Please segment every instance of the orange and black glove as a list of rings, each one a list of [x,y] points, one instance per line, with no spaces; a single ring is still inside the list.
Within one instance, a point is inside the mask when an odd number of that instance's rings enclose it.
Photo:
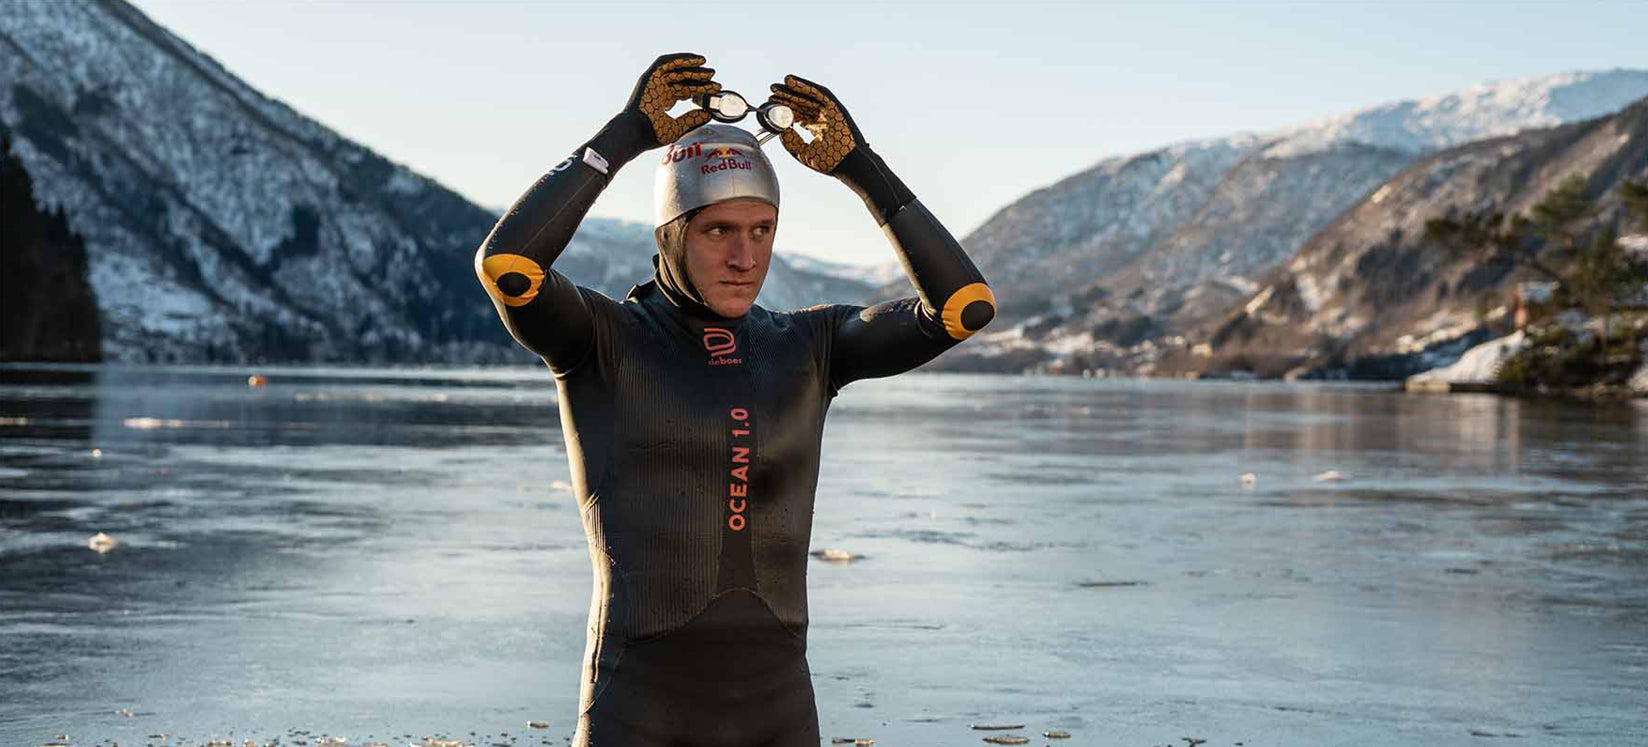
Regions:
[[[835,177],[859,194],[881,225],[885,225],[898,210],[916,199],[914,195],[869,147],[857,126],[835,95],[825,87],[794,75],[787,75],[783,83],[771,85],[772,100],[790,106],[796,116],[796,124],[807,130],[814,138],[808,142],[792,129],[782,133],[781,140],[786,150],[802,164],[818,172]]]
[[[672,118],[668,112],[679,102],[700,95],[714,94],[721,90],[721,85],[711,79],[715,71],[703,66],[707,59],[691,52],[661,55],[639,78],[625,107],[588,144],[606,159],[617,164],[625,163],[647,150],[672,143],[687,133],[711,120],[709,111],[696,109]]]

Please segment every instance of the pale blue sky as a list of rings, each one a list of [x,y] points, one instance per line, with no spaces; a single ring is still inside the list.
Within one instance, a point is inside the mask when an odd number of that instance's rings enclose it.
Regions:
[[[1190,139],[1277,128],[1362,107],[1498,80],[1575,70],[1648,67],[1648,2],[1301,3],[913,3],[909,2],[757,3],[367,2],[208,2],[204,0],[134,0],[139,7],[262,91],[486,206],[504,206],[614,114],[647,64],[661,52],[694,51],[706,54],[724,86],[763,101],[767,84],[793,72],[831,87],[848,107],[870,143],[959,238],[1018,197],[1107,157]],[[891,261],[893,255],[862,204],[844,186],[799,167],[774,141],[767,150],[778,166],[783,190],[778,249],[861,264]],[[650,222],[653,162],[645,157],[628,165],[591,213]]]

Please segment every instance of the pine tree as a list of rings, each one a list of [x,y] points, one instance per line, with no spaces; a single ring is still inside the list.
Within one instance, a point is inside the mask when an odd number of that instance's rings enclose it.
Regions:
[[[1598,207],[1588,193],[1588,180],[1577,175],[1568,177],[1525,214],[1509,215],[1491,209],[1430,219],[1425,224],[1425,238],[1438,244],[1455,257],[1480,262],[1507,261],[1528,268],[1557,282],[1561,293],[1602,321],[1601,364],[1606,368],[1611,319],[1620,304],[1638,295],[1648,279],[1648,265],[1620,246],[1614,227],[1600,220]],[[1620,187],[1622,202],[1631,220],[1648,227],[1648,184],[1626,180]]]
[[[87,258],[82,239],[72,232],[61,209],[41,210],[35,202],[33,181],[12,149],[8,130],[0,125],[0,360],[95,361],[101,357],[98,313],[92,290],[87,281]]]
[[[1638,229],[1648,231],[1648,180],[1641,181],[1625,180],[1620,187],[1622,200],[1628,215]]]

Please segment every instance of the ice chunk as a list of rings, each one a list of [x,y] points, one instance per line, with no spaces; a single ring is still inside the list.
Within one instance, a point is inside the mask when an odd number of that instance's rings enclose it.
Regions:
[[[88,548],[100,554],[105,554],[111,550],[119,544],[118,540],[103,532],[99,532],[88,539]]]

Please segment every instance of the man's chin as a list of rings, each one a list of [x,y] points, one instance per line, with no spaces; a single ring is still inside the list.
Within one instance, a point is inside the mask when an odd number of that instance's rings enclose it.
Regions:
[[[733,318],[744,316],[754,304],[754,297],[747,299],[722,299],[708,305],[712,310],[724,317]]]
[[[754,304],[721,304],[710,308],[721,316],[728,318],[738,318],[744,316]]]

